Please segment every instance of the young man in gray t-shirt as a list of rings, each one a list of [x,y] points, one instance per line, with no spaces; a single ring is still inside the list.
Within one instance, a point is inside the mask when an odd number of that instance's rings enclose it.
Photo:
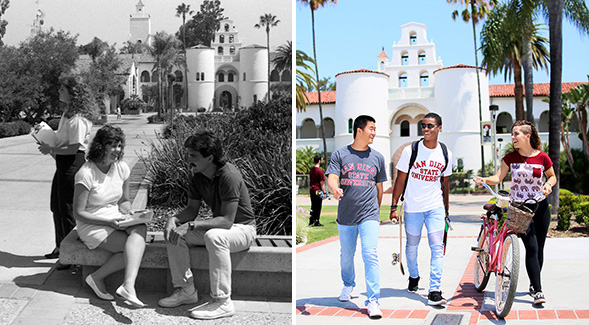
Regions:
[[[380,272],[377,254],[377,246],[379,231],[379,211],[383,193],[383,183],[386,179],[384,156],[368,146],[373,143],[376,132],[375,119],[369,116],[361,115],[355,119],[353,132],[354,140],[352,144],[337,150],[332,154],[330,163],[326,172],[328,176],[328,186],[333,194],[334,199],[339,200],[337,220],[341,251],[340,259],[341,271],[341,276],[344,283],[344,287],[339,297],[339,301],[349,301],[355,284],[354,257],[357,239],[359,234],[362,245],[362,254],[365,265],[367,296],[366,304],[370,318],[378,318],[382,317],[378,301],[380,293]]]

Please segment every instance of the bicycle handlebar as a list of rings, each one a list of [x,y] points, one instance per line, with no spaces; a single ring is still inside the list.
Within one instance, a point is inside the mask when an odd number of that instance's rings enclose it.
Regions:
[[[509,197],[505,197],[500,195],[493,190],[489,185],[483,182],[482,181],[482,185],[495,197],[499,200],[502,200],[511,201]],[[536,201],[539,199],[542,194],[542,192],[538,192],[532,199]]]

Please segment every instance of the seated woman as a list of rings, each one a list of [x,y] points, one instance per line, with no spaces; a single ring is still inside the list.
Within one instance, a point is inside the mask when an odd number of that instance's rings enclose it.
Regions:
[[[122,160],[125,143],[125,137],[123,131],[119,128],[108,124],[98,130],[90,146],[87,156],[88,161],[80,168],[75,177],[74,202],[74,214],[80,239],[91,249],[100,248],[113,253],[109,260],[95,272],[89,275],[85,280],[99,298],[106,300],[114,300],[113,296],[108,293],[104,281],[105,277],[121,269],[125,269],[124,282],[116,291],[117,295],[125,300],[127,304],[137,307],[146,306],[136,297],[135,283],[145,248],[146,225],[142,224],[124,228],[119,225],[126,215],[132,214],[129,198],[129,183],[130,167]]]

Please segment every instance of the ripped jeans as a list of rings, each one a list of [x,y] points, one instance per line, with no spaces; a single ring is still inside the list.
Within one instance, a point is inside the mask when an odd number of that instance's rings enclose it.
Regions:
[[[423,225],[425,224],[427,231],[431,254],[430,269],[430,282],[429,291],[439,291],[441,281],[443,265],[443,239],[445,223],[445,208],[438,208],[431,211],[410,213],[406,212],[404,217],[407,240],[406,247],[406,255],[409,274],[412,278],[417,278],[419,274],[417,259],[418,253],[418,247],[420,242]]]

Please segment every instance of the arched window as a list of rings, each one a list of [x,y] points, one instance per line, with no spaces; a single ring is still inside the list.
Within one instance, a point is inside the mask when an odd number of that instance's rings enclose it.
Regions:
[[[420,76],[420,86],[423,87],[428,87],[429,85],[429,74],[427,72],[423,72]]]
[[[540,117],[538,121],[538,132],[549,132],[549,111],[545,111],[540,114]]]
[[[229,35],[229,43],[234,43],[234,35]]]
[[[204,72],[201,72],[201,81],[204,81],[205,80],[205,76]]]
[[[229,24],[226,23],[224,26],[225,33],[226,32],[230,31],[229,30]]]
[[[334,121],[330,118],[324,118],[324,124],[325,134],[326,138],[333,138],[335,134],[335,128]]]
[[[225,73],[222,72],[218,73],[218,82],[224,82],[224,74]]]
[[[457,163],[457,168],[459,172],[462,172],[464,169],[464,163],[462,158],[458,158]]]
[[[421,52],[422,53],[419,53],[418,58],[418,62],[421,66],[422,65],[426,64],[426,56],[425,52]]]
[[[181,71],[177,70],[174,72],[175,76],[175,82],[183,82],[183,75]]]
[[[243,81],[246,81],[246,74],[244,71],[243,76]]]
[[[257,95],[253,95],[253,102],[254,104],[258,102]]]
[[[235,54],[235,46],[230,46],[230,54],[233,55]]]
[[[143,71],[141,74],[141,82],[150,82],[150,75],[148,71]]]
[[[409,63],[409,56],[407,52],[403,52],[401,56],[401,65],[408,65]]]
[[[405,120],[400,123],[400,136],[403,137],[408,137],[410,136],[409,121]]]
[[[417,37],[416,32],[412,31],[410,34],[410,45],[415,45],[417,42]]]
[[[423,136],[423,129],[421,128],[421,124],[423,121],[423,119],[421,119],[417,124],[417,132],[418,136]]]
[[[301,126],[300,133],[300,138],[317,138],[317,128],[314,121],[309,118],[304,120]]]
[[[228,75],[228,82],[234,82],[234,74],[233,72],[229,72]]]
[[[223,47],[219,46],[218,49],[218,53],[219,55],[223,55],[224,51]]]
[[[274,71],[273,69],[270,75],[270,81],[280,81],[280,77],[278,71],[274,69]]]
[[[288,70],[284,70],[282,74],[282,76],[281,81],[286,82],[291,82],[291,72]]]
[[[224,35],[219,35],[219,43],[224,43],[225,37]]]
[[[200,73],[198,72],[196,72],[196,79],[194,80],[199,81],[200,81]]]
[[[510,114],[506,112],[503,112],[499,113],[496,119],[496,127],[497,133],[510,133],[513,122],[512,118]]]
[[[406,88],[407,86],[407,73],[403,72],[399,77],[399,88]]]
[[[350,119],[348,121],[348,133],[351,134],[353,133],[353,121],[354,120]]]

